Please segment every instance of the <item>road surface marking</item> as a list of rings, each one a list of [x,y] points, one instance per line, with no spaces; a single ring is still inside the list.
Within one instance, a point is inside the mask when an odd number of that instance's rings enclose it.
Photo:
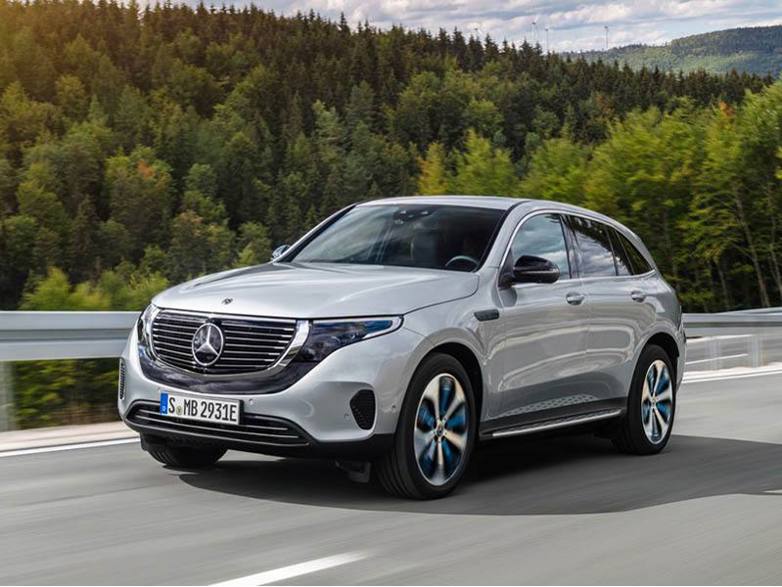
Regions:
[[[716,358],[710,358],[690,361],[686,361],[685,365],[689,365],[702,363],[709,362],[717,360],[722,360],[740,358],[748,356],[748,353],[739,354],[720,356]]]
[[[54,452],[89,448],[110,446],[140,442],[137,436],[132,438],[128,438],[100,441],[79,443],[23,449],[3,451],[0,452],[0,458]]]
[[[766,376],[778,375],[782,374],[782,369],[752,373],[752,372],[721,375],[717,374],[700,377],[695,375],[694,373],[688,377],[686,373],[682,383],[691,384],[703,382],[718,381]]]
[[[356,552],[331,556],[283,567],[215,584],[213,587],[243,587],[261,585],[283,581],[292,578],[358,561],[367,557],[367,553]]]

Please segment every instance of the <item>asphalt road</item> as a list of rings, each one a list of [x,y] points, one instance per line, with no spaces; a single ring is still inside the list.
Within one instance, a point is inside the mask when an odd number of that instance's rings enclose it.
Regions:
[[[782,575],[782,374],[689,383],[682,389],[674,438],[665,453],[651,458],[616,455],[608,441],[585,436],[497,443],[480,451],[464,485],[450,499],[421,503],[389,499],[377,488],[352,483],[327,463],[277,459],[230,453],[217,469],[199,474],[160,467],[133,444],[0,458],[0,584],[208,584],[244,578],[249,585],[287,577],[286,583],[464,584],[481,583],[727,584],[780,583]]]

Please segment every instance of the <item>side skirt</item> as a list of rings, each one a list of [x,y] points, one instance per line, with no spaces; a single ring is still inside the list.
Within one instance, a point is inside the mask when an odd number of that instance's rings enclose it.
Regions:
[[[502,429],[495,430],[483,435],[484,439],[504,437],[531,434],[564,428],[616,418],[622,415],[623,409],[610,409],[585,414],[569,416],[546,421],[520,425]]]

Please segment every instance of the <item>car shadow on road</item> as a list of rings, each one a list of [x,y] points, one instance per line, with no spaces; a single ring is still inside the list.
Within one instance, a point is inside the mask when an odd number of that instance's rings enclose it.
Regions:
[[[732,494],[765,494],[770,499],[782,499],[782,495],[768,492],[782,489],[782,444],[688,436],[674,436],[665,452],[655,456],[639,457],[617,454],[609,442],[595,437],[572,436],[546,439],[505,441],[482,446],[476,453],[462,485],[448,498],[429,502],[394,499],[386,495],[375,485],[353,483],[330,462],[289,459],[267,460],[227,460],[211,470],[181,473],[180,480],[195,488],[271,501],[360,510],[412,512],[435,514],[521,515],[587,514],[625,511],[705,497]]]

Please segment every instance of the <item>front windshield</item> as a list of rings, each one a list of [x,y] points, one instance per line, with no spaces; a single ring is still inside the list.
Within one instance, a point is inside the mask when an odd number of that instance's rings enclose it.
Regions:
[[[472,271],[478,268],[503,214],[502,210],[465,206],[412,204],[408,205],[370,205],[353,208],[310,240],[291,260],[298,262],[385,265],[467,271]]]

